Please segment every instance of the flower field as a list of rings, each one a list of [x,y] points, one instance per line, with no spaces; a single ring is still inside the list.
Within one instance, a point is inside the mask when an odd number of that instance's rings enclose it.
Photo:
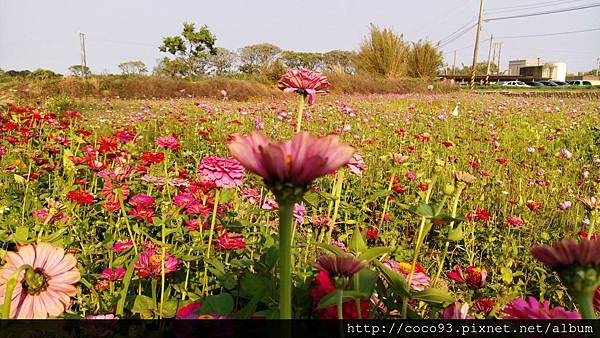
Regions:
[[[595,298],[600,247],[596,244],[600,183],[600,99],[594,94],[577,98],[504,96],[500,94],[465,93],[364,96],[321,95],[320,89],[303,92],[292,82],[283,83],[291,94],[283,100],[240,102],[191,98],[167,100],[73,99],[62,98],[6,105],[0,112],[0,269],[0,304],[4,318],[390,318],[577,318],[594,316],[594,305],[600,306],[600,294]]]

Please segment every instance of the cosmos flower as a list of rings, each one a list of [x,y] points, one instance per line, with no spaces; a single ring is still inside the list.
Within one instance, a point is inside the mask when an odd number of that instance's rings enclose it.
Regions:
[[[10,312],[10,318],[25,319],[44,319],[58,316],[64,312],[70,304],[70,297],[74,297],[77,293],[74,284],[80,280],[80,272],[75,266],[78,262],[72,254],[66,254],[62,248],[56,247],[48,243],[43,242],[38,244],[32,244],[20,247],[18,252],[6,252],[4,259],[6,263],[0,270],[0,304],[3,303],[6,290],[6,284],[11,275],[24,265],[28,265],[32,268],[21,274],[13,291]]]
[[[205,180],[210,181],[215,183],[217,187],[228,188],[232,188],[242,183],[244,178],[244,169],[238,160],[229,158],[225,158],[213,156],[202,158],[200,165],[199,172]]]
[[[306,97],[308,95],[308,101],[311,105],[315,102],[316,94],[321,94],[328,93],[331,86],[326,77],[319,72],[303,68],[292,68],[285,73],[278,82],[278,88],[286,93],[295,92]]]
[[[255,132],[248,136],[236,136],[234,140],[229,146],[230,152],[237,159],[249,170],[261,176],[267,183],[287,182],[299,185],[305,185],[317,178],[325,175],[348,163],[354,153],[354,149],[350,146],[340,143],[337,136],[332,136],[317,138],[306,132],[297,134],[290,142],[272,142],[259,132]]]
[[[542,303],[530,295],[527,300],[521,298],[517,298],[508,305],[503,310],[505,314],[504,319],[581,319],[581,315],[577,312],[567,310],[562,307],[557,307],[551,308],[548,299]]]
[[[567,200],[568,201],[565,201],[559,204],[558,206],[561,210],[565,210],[571,207],[572,206],[572,202]]]

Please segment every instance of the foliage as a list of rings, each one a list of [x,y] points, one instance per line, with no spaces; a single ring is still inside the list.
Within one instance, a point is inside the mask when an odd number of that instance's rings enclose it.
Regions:
[[[117,66],[120,68],[123,75],[139,75],[144,74],[148,71],[144,62],[138,60],[132,61],[122,63]]]
[[[176,57],[172,60],[165,57],[161,60],[163,67],[168,69],[167,73],[190,78],[199,76],[204,74],[205,70],[202,65],[208,56],[215,53],[215,46],[216,38],[210,31],[206,25],[196,30],[194,23],[184,23],[182,34],[175,36],[171,36],[163,38],[163,42],[159,49],[162,53],[168,53]]]
[[[83,77],[91,75],[91,71],[90,71],[89,67],[81,65],[73,65],[68,68],[74,76]]]
[[[382,29],[372,24],[370,27],[370,33],[361,44],[356,57],[356,61],[358,70],[371,74],[391,78],[396,78],[406,75],[406,57],[410,48],[408,44],[403,40],[403,36],[397,34],[390,29],[386,28]]]
[[[420,78],[430,78],[436,76],[441,68],[444,64],[442,51],[438,47],[433,45],[430,41],[419,41],[413,43],[407,55],[407,69],[409,77]]]
[[[277,67],[276,64],[280,57],[282,52],[280,48],[272,44],[264,43],[251,45],[239,49],[238,53],[240,61],[240,65],[239,68],[240,72],[248,74],[267,74],[273,67]]]

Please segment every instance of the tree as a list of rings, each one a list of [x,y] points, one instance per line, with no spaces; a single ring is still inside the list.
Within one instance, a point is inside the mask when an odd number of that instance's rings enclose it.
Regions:
[[[279,58],[282,52],[280,48],[274,45],[266,43],[251,45],[241,48],[238,52],[240,63],[239,71],[248,74],[266,74],[269,70]]]
[[[73,75],[81,77],[91,75],[91,71],[90,71],[89,67],[81,65],[73,65],[68,68],[72,73]]]
[[[476,74],[481,75],[486,75],[487,71],[487,61],[483,61],[485,62],[478,62],[476,65]],[[472,66],[469,66],[462,64],[462,68],[455,71],[456,75],[471,75]],[[490,67],[490,74],[494,74],[498,71],[498,67],[495,63],[491,62]]]
[[[301,67],[309,69],[322,71],[324,69],[323,54],[321,53],[310,52],[306,52],[284,51],[281,55],[281,60],[286,67],[291,68],[297,67]]]
[[[117,66],[121,69],[122,74],[127,75],[135,74],[140,75],[148,72],[145,64],[141,61],[137,60],[135,61],[131,61],[122,63]]]
[[[175,57],[173,61],[167,58],[163,59],[164,63],[171,62],[175,62],[171,67],[176,66],[181,68],[176,71],[183,76],[191,78],[204,74],[204,70],[200,65],[207,59],[208,55],[215,54],[215,50],[214,46],[217,38],[210,32],[207,26],[202,26],[197,32],[193,23],[184,23],[181,35],[167,37],[163,38],[163,43],[159,48],[160,52],[169,53]]]
[[[349,51],[333,50],[323,54],[323,62],[325,70],[341,73],[353,74],[356,70],[356,65],[354,61],[356,56],[355,52]]]
[[[364,39],[360,46],[356,59],[358,69],[371,74],[394,78],[405,75],[406,71],[406,58],[409,48],[406,42],[403,41],[403,36],[397,34],[390,29],[381,29],[371,23],[369,36]]]
[[[238,57],[236,53],[229,50],[225,48],[217,47],[214,55],[210,55],[208,56],[206,72],[214,75],[221,76],[231,72],[233,69]]]
[[[407,69],[409,77],[418,78],[428,78],[436,76],[438,72],[444,65],[442,52],[438,48],[437,46],[433,46],[431,42],[427,41],[419,41],[413,44],[407,56]]]
[[[48,79],[57,78],[63,76],[60,74],[58,74],[50,70],[42,69],[36,69],[28,75],[28,77],[36,79]]]

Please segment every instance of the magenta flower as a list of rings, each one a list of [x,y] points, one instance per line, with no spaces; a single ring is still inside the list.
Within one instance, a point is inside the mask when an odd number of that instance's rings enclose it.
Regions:
[[[581,315],[577,312],[567,310],[562,307],[558,307],[550,308],[549,301],[547,300],[542,303],[530,295],[527,300],[527,301],[521,298],[517,298],[504,308],[505,315],[503,319],[581,319]]]
[[[133,196],[129,199],[129,203],[137,208],[148,209],[150,209],[154,207],[155,201],[153,197],[151,196],[146,195],[142,194],[138,194]]]
[[[464,283],[468,285],[471,289],[477,289],[482,287],[486,285],[487,272],[486,270],[473,266],[468,266],[466,269],[466,275],[463,271],[459,265],[456,265],[454,271],[447,273],[448,278],[452,279],[460,283]]]
[[[5,150],[4,146],[1,146],[0,144],[0,157],[4,155],[5,154]]]
[[[302,225],[305,221],[304,217],[306,216],[306,209],[304,206],[304,205],[296,203],[294,206],[293,215],[298,224]]]
[[[278,88],[287,93],[295,92],[304,96],[308,96],[308,101],[311,105],[315,102],[316,94],[328,93],[331,86],[326,77],[319,72],[310,70],[303,68],[292,68],[285,73],[278,82]]]
[[[215,183],[218,187],[227,188],[232,188],[243,183],[244,175],[244,169],[240,163],[235,159],[210,156],[202,159],[200,165],[199,172],[205,180]]]
[[[243,249],[245,248],[245,243],[243,238],[241,234],[224,232],[214,243],[215,248],[219,250],[230,251],[232,250]]]
[[[110,268],[107,268],[102,271],[101,276],[103,278],[110,281],[116,281],[121,280],[124,278],[126,271],[124,268],[118,268],[114,270]]]
[[[162,268],[162,258],[163,260],[162,252],[156,250],[152,247],[148,247],[146,250],[138,255],[138,259],[134,265],[134,267],[139,273],[141,278],[151,277],[157,279],[161,278]],[[169,275],[178,270],[181,261],[174,257],[168,253],[165,253],[164,258],[164,274]]]
[[[340,167],[348,163],[354,153],[354,149],[348,145],[340,143],[337,136],[332,136],[317,138],[306,132],[297,134],[290,142],[285,143],[281,142],[277,143],[272,142],[259,132],[255,132],[249,136],[237,136],[229,146],[230,152],[237,159],[249,170],[263,177],[267,184],[287,182],[303,186],[308,184],[318,177],[323,176],[334,171]]]
[[[193,195],[189,193],[180,193],[173,198],[173,204],[181,208],[185,208],[189,206],[195,202],[195,199]]]
[[[132,246],[133,246],[133,241],[129,240],[130,241],[116,242],[112,247],[113,252],[115,252],[119,253],[123,251]]]
[[[155,140],[156,144],[161,147],[171,149],[176,151],[180,149],[180,146],[176,137],[172,136],[159,136],[155,138]]]

